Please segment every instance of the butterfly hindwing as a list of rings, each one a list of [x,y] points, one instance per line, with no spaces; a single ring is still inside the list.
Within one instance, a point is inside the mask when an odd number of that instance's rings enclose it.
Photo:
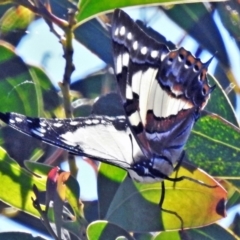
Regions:
[[[144,154],[150,158],[154,155],[165,156],[175,164],[179,157],[188,138],[194,123],[198,117],[199,112],[207,103],[211,90],[206,78],[207,65],[203,63],[183,48],[171,51],[163,44],[158,42],[149,36],[125,13],[121,9],[116,9],[113,15],[112,30],[112,37],[115,67],[115,71],[126,114],[132,131]]]
[[[147,100],[152,85],[156,76],[160,56],[165,54],[169,51],[165,45],[157,42],[142,31],[130,17],[121,10],[118,9],[114,11],[112,26],[112,34],[115,69],[116,74],[127,117],[131,125],[132,130],[137,137],[137,139],[143,146],[143,151],[145,151],[148,156],[150,150],[146,138],[144,128],[146,118]]]

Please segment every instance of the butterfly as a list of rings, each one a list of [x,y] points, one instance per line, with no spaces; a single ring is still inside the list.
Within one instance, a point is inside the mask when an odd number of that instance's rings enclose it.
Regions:
[[[210,62],[204,63],[182,47],[171,52],[166,45],[157,41],[148,35],[122,10],[116,9],[113,14],[111,32],[114,63],[114,68],[123,107],[126,115],[114,117],[91,115],[87,117],[81,117],[70,119],[56,119],[34,118],[15,113],[0,113],[0,119],[13,128],[30,136],[37,138],[42,141],[67,150],[71,153],[76,155],[85,156],[125,169],[132,179],[141,182],[156,182],[169,179],[169,175],[173,172],[177,164],[181,162],[183,149],[187,141],[194,124],[199,117],[201,110],[206,106],[213,88],[209,84],[207,78],[207,69]]]

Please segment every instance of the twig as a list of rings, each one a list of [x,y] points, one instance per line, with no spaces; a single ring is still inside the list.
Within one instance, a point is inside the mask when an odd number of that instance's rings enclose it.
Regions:
[[[36,14],[37,14],[44,18],[46,22],[49,26],[51,31],[59,38],[62,44],[64,52],[64,57],[66,61],[65,69],[64,73],[63,80],[59,85],[63,94],[63,102],[64,106],[65,114],[68,119],[73,117],[71,104],[70,93],[70,86],[71,76],[75,68],[73,64],[73,48],[72,44],[73,36],[73,28],[76,23],[75,20],[75,16],[76,10],[69,10],[68,15],[68,22],[58,17],[51,13],[50,4],[47,1],[47,7],[39,0],[35,0],[31,1],[27,0],[13,0],[17,3],[29,9]],[[69,157],[69,164],[71,173],[76,176],[78,169],[73,156]],[[61,38],[56,32],[53,27],[53,22],[65,32],[65,39],[61,39]]]

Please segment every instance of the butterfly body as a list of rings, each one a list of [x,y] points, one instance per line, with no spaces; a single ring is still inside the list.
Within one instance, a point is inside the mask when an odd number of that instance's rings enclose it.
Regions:
[[[48,143],[65,149],[74,154],[87,157],[114,165],[127,170],[129,174],[134,180],[142,182],[152,182],[161,181],[168,177],[174,170],[175,166],[179,160],[192,128],[200,113],[207,103],[212,89],[208,84],[206,76],[207,66],[183,48],[171,51],[163,44],[148,36],[128,15],[118,8],[113,14],[112,29],[112,40],[115,72],[125,113],[125,116],[111,117],[93,115],[85,118],[61,119],[30,118],[16,113],[0,113],[0,119],[19,131]]]

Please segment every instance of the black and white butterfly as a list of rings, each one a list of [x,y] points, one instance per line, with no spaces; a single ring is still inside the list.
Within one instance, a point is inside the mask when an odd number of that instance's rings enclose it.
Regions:
[[[125,116],[112,117],[104,116],[90,116],[85,118],[61,119],[30,118],[16,113],[0,113],[0,119],[13,128],[26,134],[61,148],[65,149],[74,154],[88,157],[117,166],[126,170],[133,179],[142,182],[153,182],[165,180],[174,170],[175,165],[180,161],[182,152],[192,128],[200,113],[207,103],[213,88],[209,86],[206,75],[208,63],[203,63],[189,52],[182,48],[171,51],[163,44],[150,37],[122,10],[118,9],[114,11],[111,30],[115,72],[125,113]]]

